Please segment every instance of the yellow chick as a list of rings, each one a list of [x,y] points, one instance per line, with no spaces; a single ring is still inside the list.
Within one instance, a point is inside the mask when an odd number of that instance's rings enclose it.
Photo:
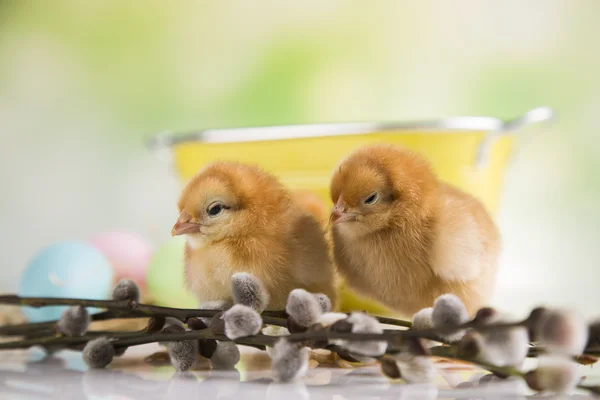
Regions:
[[[267,310],[284,309],[289,294],[293,289],[302,288],[313,293],[324,293],[335,303],[334,271],[322,225],[310,211],[315,207],[302,203],[303,196],[292,196],[276,178],[257,167],[230,162],[219,162],[207,166],[188,182],[182,193],[178,204],[180,215],[172,230],[172,235],[186,235],[185,262],[186,281],[189,288],[203,304],[224,307],[232,303],[232,275],[239,277],[251,274],[260,281],[268,293]]]
[[[437,297],[446,293],[453,293],[463,301],[471,315],[488,301],[493,292],[498,258],[501,247],[499,233],[494,223],[482,204],[470,195],[437,179],[427,161],[416,154],[404,149],[388,145],[373,145],[361,148],[347,157],[334,172],[330,187],[331,199],[335,205],[331,214],[334,259],[339,271],[349,285],[358,292],[382,303],[398,313],[408,316],[432,305]]]

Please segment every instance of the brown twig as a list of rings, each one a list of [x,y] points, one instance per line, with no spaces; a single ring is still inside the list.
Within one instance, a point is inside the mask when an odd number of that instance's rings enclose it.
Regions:
[[[135,318],[155,316],[170,317],[176,318],[184,322],[189,318],[200,317],[212,317],[222,311],[216,310],[186,309],[147,305],[128,300],[98,300],[59,298],[21,297],[14,295],[1,295],[0,304],[24,305],[34,307],[38,307],[62,305],[80,305],[86,307],[106,308],[108,311],[92,315],[92,320],[97,321],[106,320],[114,318]],[[295,341],[314,341],[331,339],[364,340],[386,340],[393,346],[399,347],[403,339],[413,337],[444,342],[440,336],[461,330],[472,329],[482,332],[498,329],[506,329],[518,327],[528,328],[532,325],[534,316],[530,316],[522,321],[504,323],[484,324],[478,321],[473,320],[461,325],[440,327],[434,329],[420,330],[386,330],[381,334],[352,334],[329,332],[327,337],[323,332],[316,332],[310,331],[287,336],[288,340]],[[53,330],[57,321],[0,327],[0,334],[16,335],[41,329]],[[266,311],[262,313],[263,323],[272,325],[286,326],[287,314],[283,311]],[[380,323],[408,327],[410,322],[384,317],[378,317]],[[585,353],[591,355],[599,355],[600,351],[593,350]],[[540,349],[532,349],[531,356],[536,356]]]
[[[107,309],[108,311],[93,315],[91,320],[96,321],[120,318],[141,318],[154,316],[169,317],[175,318],[183,322],[190,318],[200,317],[211,318],[223,310],[184,309],[141,304],[131,300],[94,300],[84,299],[62,298],[22,297],[14,295],[0,295],[0,304],[5,304],[35,307],[74,305]],[[0,335],[20,335],[33,329],[53,329],[57,321],[0,327]],[[286,326],[286,315],[284,311],[264,311],[263,316],[264,322],[271,325]]]
[[[435,356],[442,357],[459,361],[467,362],[501,377],[518,377],[524,380],[526,373],[514,367],[502,367],[462,356],[456,346],[438,346],[430,349],[430,355]],[[579,389],[584,390],[596,395],[600,395],[600,386],[589,386],[580,384],[576,386]],[[577,357],[573,357],[573,361],[578,362]],[[528,355],[529,358],[532,355]]]
[[[457,346],[453,345],[448,346],[437,346],[430,348],[431,355],[444,358],[456,358],[459,354]],[[583,365],[590,365],[595,364],[598,360],[594,355],[586,352],[585,354],[578,356],[572,356],[572,360],[577,363]],[[540,348],[533,347],[529,349],[527,357],[530,358],[534,358],[546,353],[544,349]]]
[[[31,332],[50,331],[55,331],[57,320],[52,321],[35,323],[25,323],[21,324],[0,326],[0,336],[20,336],[25,335]],[[129,315],[126,311],[114,310],[97,313],[91,315],[92,322],[104,321],[121,318],[125,318],[129,319],[136,318],[146,318],[146,315]]]
[[[69,306],[76,305],[86,307],[104,308],[110,310],[128,310],[132,315],[145,316],[155,316],[172,317],[184,321],[189,318],[198,317],[211,317],[216,314],[216,310],[187,309],[173,308],[141,304],[131,300],[94,300],[84,299],[62,298],[24,297],[13,295],[0,295],[0,304],[7,304],[34,307],[35,308],[49,306]]]
[[[403,320],[386,317],[385,317],[378,316],[374,318],[377,318],[380,323],[395,326],[410,328],[412,327],[412,322]]]
[[[0,350],[15,349],[22,349],[35,346],[52,347],[69,347],[84,344],[100,336],[105,333],[108,338],[112,340],[113,345],[117,348],[133,346],[157,342],[182,341],[186,340],[209,339],[213,339],[225,341],[231,341],[224,335],[215,335],[208,329],[203,330],[180,332],[159,332],[150,334],[145,331],[132,332],[89,332],[85,335],[72,337],[56,335],[46,337],[0,343]],[[244,345],[257,346],[273,345],[279,338],[274,336],[258,335],[235,340],[236,343]]]
[[[162,342],[207,339],[213,339],[223,341],[231,340],[224,335],[212,333],[210,329],[180,332],[165,332],[149,333],[145,331],[137,332],[106,332],[116,349],[156,342]],[[386,340],[393,342],[407,338],[422,337],[422,333],[428,331],[402,330],[386,331],[380,334],[343,333],[324,330],[294,334],[285,337],[286,340],[309,343],[311,342],[328,343],[332,340],[338,339],[355,341]],[[54,336],[2,343],[0,343],[0,349],[13,349],[26,348],[37,345],[53,348],[59,347],[74,348],[79,348],[105,332],[90,332],[84,336],[76,337]],[[502,367],[463,357],[456,346],[439,346],[430,349],[431,355],[469,362],[500,376],[515,376],[523,378],[525,373],[513,367]],[[261,348],[274,345],[282,337],[259,335],[236,339],[234,343]],[[578,388],[599,394],[599,388],[579,385]],[[523,324],[513,324],[497,324],[502,327],[523,326]],[[477,326],[475,323],[470,326]],[[486,326],[487,330],[491,326]]]
[[[425,331],[409,330],[387,330],[382,333],[360,333],[338,332],[322,330],[314,331],[309,331],[285,336],[286,340],[294,342],[328,342],[332,340],[373,341],[387,341],[397,348],[401,346],[403,338],[419,338],[430,339],[434,337]],[[205,336],[211,334],[204,330],[170,333],[159,332],[152,334],[143,333],[130,338],[131,342],[126,345],[133,345],[149,343],[159,341],[174,341],[207,338],[222,340],[230,340],[222,335]],[[45,344],[49,341],[53,344],[76,344],[90,339],[90,335],[76,337],[63,337],[37,338],[29,340],[0,343],[0,349],[23,348],[38,344]],[[272,345],[281,337],[261,335],[256,335],[235,341],[240,344],[250,343],[260,345]],[[115,342],[115,345],[121,345],[123,342]]]
[[[405,337],[420,337],[416,331],[404,330],[389,331],[379,334],[345,333],[326,331],[298,333],[285,336],[286,340],[297,342],[305,342],[328,341],[337,339],[358,341],[379,340],[393,341]],[[204,330],[170,333],[159,332],[152,334],[145,333],[134,335],[130,332],[126,333],[129,337],[127,343],[118,339],[114,342],[115,346],[126,346],[167,341],[177,341],[208,338],[220,340],[229,340],[223,335],[214,335],[208,330]],[[0,349],[27,348],[36,345],[70,345],[84,343],[98,336],[96,335],[86,335],[77,337],[53,336],[0,343]],[[272,345],[281,337],[274,336],[256,335],[234,341],[239,344]],[[113,334],[108,337],[115,337]]]
[[[217,314],[219,310],[185,309],[142,304],[128,300],[97,300],[64,298],[22,297],[15,295],[0,295],[0,304],[5,304],[35,307],[74,305],[107,309],[109,311],[95,315],[103,315],[103,319],[124,318],[134,318],[155,316],[172,317],[184,322],[189,318],[198,317],[210,318]],[[262,313],[263,320],[269,324],[283,326],[283,322],[288,316],[284,310],[269,310]],[[411,327],[411,322],[385,317],[376,317],[381,323],[391,325],[403,327]],[[21,324],[20,328],[12,327],[0,327],[0,335],[11,335],[20,334],[22,329],[31,324]],[[43,328],[52,328],[57,321],[39,323],[36,329]]]
[[[520,327],[530,329],[535,325],[536,320],[533,313],[527,318],[518,322],[486,324],[473,320],[461,325],[447,326],[424,330],[386,330],[382,333],[361,333],[339,332],[323,329],[291,334],[284,339],[294,342],[301,342],[305,345],[315,348],[325,346],[335,351],[337,346],[328,344],[333,340],[364,341],[386,341],[390,344],[389,351],[396,352],[400,349],[405,339],[414,338],[430,339],[439,342],[444,335],[467,329],[471,329],[482,332]],[[95,321],[117,318],[160,317],[172,317],[184,322],[191,318],[201,317],[211,318],[223,310],[184,309],[147,305],[128,300],[97,300],[50,298],[30,298],[13,295],[0,296],[0,304],[9,304],[34,307],[65,305],[76,305],[87,307],[103,308],[109,310],[92,316]],[[33,337],[23,340],[0,343],[0,349],[13,349],[26,348],[37,345],[53,348],[80,348],[86,343],[101,335],[109,337],[116,349],[156,342],[210,339],[230,341],[225,335],[217,334],[208,329],[180,332],[162,332],[150,333],[145,330],[136,332],[88,332],[85,336],[69,337],[54,334],[43,337]],[[497,366],[464,357],[456,346],[445,345],[430,349],[430,355],[468,362],[501,376],[514,376],[525,378],[525,373],[515,368]],[[30,332],[40,334],[46,331],[51,334],[55,329],[56,321],[0,327],[0,334],[7,335],[21,334]],[[274,345],[282,337],[259,335],[236,339],[234,343],[261,348]],[[285,326],[287,317],[285,311],[267,311],[262,314],[264,324]],[[600,349],[591,347],[585,355],[574,357],[574,361],[584,364],[590,364],[597,361],[594,355],[600,354]],[[384,317],[377,317],[380,323],[411,328],[410,322]],[[577,387],[595,394],[600,394],[600,387],[580,385]],[[527,356],[533,357],[543,353],[543,349],[532,348]]]

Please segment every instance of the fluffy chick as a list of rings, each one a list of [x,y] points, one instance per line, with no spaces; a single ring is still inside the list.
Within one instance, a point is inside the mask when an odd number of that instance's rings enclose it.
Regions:
[[[329,210],[327,206],[318,196],[311,192],[300,190],[296,190],[292,192],[292,199],[308,212],[314,216],[323,226],[327,226],[329,215]]]
[[[402,314],[409,315],[431,305],[438,296],[452,292],[463,301],[471,315],[490,298],[493,290],[500,247],[500,238],[497,228],[482,204],[478,200],[458,189],[439,181],[425,159],[405,149],[388,145],[374,145],[361,148],[347,157],[334,172],[330,187],[330,193],[334,206],[331,216],[334,260],[340,272],[351,287]]]
[[[231,285],[232,275],[242,272],[246,272],[256,277],[262,282],[270,297],[267,309],[284,309],[289,292],[296,288],[302,288],[315,293],[325,293],[333,302],[335,298],[334,273],[323,228],[307,207],[290,194],[276,178],[257,167],[231,162],[219,162],[207,166],[188,182],[182,193],[178,204],[180,215],[172,230],[173,235],[186,235],[185,266],[187,285],[202,303],[213,301],[232,301]]]

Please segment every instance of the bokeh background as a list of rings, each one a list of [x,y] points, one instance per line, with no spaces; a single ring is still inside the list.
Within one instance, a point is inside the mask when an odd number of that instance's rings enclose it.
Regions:
[[[503,232],[505,249],[494,304],[518,314],[539,303],[576,307],[588,315],[597,314],[600,274],[600,39],[600,2],[594,0],[564,1],[379,1],[370,3],[338,1],[117,1],[1,1],[0,15],[0,292],[13,292],[29,259],[41,248],[62,239],[84,239],[97,232],[112,230],[135,231],[157,246],[168,238],[174,218],[179,184],[168,163],[158,160],[145,146],[145,141],[160,131],[237,126],[350,121],[428,119],[456,115],[486,115],[511,119],[536,106],[546,105],[557,109],[560,121],[551,127],[521,133],[519,149],[507,173],[498,221]]]

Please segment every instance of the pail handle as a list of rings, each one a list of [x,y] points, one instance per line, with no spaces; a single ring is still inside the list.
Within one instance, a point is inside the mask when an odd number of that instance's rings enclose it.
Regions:
[[[475,162],[477,167],[483,167],[487,165],[491,149],[496,140],[500,137],[522,129],[528,126],[538,123],[548,123],[556,120],[556,113],[551,107],[539,107],[530,110],[521,116],[511,120],[504,121],[498,129],[490,131],[482,140],[477,150]]]

